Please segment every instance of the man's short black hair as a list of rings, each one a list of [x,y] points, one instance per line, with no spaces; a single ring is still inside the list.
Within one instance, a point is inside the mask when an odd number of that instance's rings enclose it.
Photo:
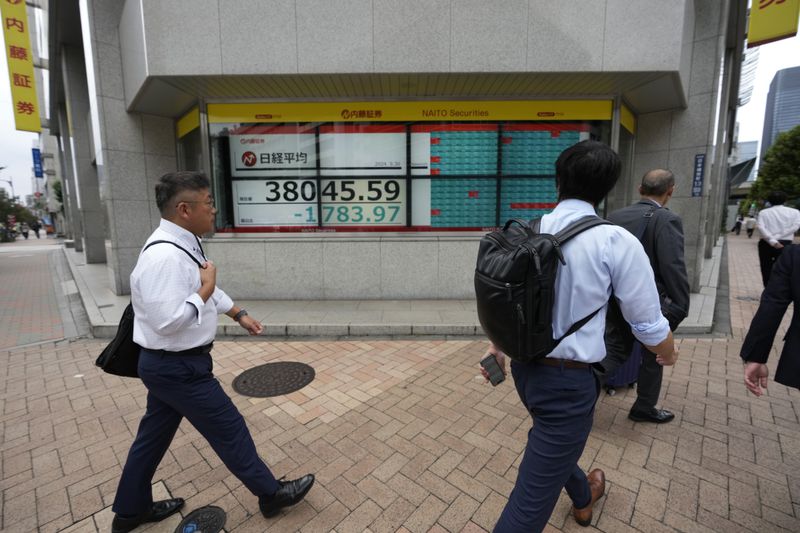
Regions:
[[[570,199],[580,199],[588,202],[595,206],[600,203],[613,188],[619,178],[621,170],[621,162],[617,154],[607,145],[597,141],[587,140],[578,143],[568,148],[561,153],[556,163],[556,179],[558,190],[559,200]]]
[[[179,171],[165,174],[160,179],[155,188],[156,203],[159,210],[162,215],[168,214],[173,207],[172,200],[181,192],[186,190],[193,191],[199,191],[210,188],[210,182],[208,178],[204,173],[193,171]]]
[[[767,201],[772,205],[781,205],[785,203],[787,196],[783,191],[775,190],[777,191],[771,191],[767,197]]]

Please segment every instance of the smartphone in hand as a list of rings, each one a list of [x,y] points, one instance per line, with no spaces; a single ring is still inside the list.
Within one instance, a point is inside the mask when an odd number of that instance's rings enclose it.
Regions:
[[[505,380],[505,375],[494,354],[489,353],[480,361],[480,365],[486,370],[489,375],[490,382],[494,387]]]

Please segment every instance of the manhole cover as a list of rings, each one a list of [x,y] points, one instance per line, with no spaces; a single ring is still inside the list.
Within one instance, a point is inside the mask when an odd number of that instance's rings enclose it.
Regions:
[[[268,397],[284,395],[299,390],[313,380],[315,376],[315,370],[307,364],[295,362],[275,362],[262,365],[245,371],[234,379],[233,384],[234,390],[241,394],[254,397]]]
[[[226,520],[226,513],[220,507],[212,506],[206,506],[195,510],[186,516],[176,529],[174,533],[218,533],[224,527]]]
[[[735,299],[742,301],[760,301],[760,298],[758,298],[750,296],[739,296]]]

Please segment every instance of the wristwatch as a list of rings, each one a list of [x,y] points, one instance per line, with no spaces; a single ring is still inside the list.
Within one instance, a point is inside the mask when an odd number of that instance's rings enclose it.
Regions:
[[[234,315],[233,319],[234,321],[239,322],[239,320],[243,317],[248,315],[248,313],[243,307],[239,312]]]

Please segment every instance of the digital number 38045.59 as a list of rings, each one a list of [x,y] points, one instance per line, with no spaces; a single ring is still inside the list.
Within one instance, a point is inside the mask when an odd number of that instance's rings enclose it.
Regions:
[[[389,179],[385,180],[322,180],[320,196],[323,202],[391,202],[396,200],[400,197],[402,192],[401,184],[398,180]],[[312,202],[316,201],[317,188],[315,180],[272,180],[264,182],[267,190],[265,198],[267,202]]]

